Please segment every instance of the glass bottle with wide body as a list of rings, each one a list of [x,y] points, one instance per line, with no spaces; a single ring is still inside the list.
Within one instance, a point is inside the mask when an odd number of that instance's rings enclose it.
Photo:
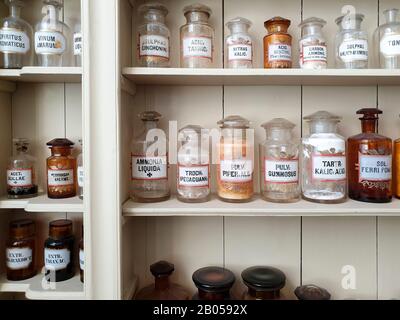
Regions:
[[[400,69],[400,14],[399,9],[390,9],[385,11],[384,10],[385,20],[385,24],[381,25],[377,30],[375,37],[375,41],[377,41],[375,46],[379,52],[380,67],[386,69]]]
[[[33,65],[33,29],[31,25],[21,18],[21,10],[25,4],[20,0],[5,0],[10,9],[10,16],[1,20],[0,39],[0,68],[9,69],[20,69],[25,66],[29,66]]]
[[[400,139],[399,139],[395,141],[394,146],[394,195],[398,198],[400,199]]]
[[[253,40],[249,32],[250,27],[252,26],[252,22],[244,18],[238,17],[231,20],[226,24],[230,31],[230,35],[226,39],[226,64],[228,68],[239,69],[244,69],[253,68],[253,64],[254,48]]]

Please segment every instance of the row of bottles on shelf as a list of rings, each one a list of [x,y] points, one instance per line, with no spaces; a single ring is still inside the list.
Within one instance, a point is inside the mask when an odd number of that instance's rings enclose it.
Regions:
[[[0,68],[7,69],[21,69],[22,67],[35,65],[46,67],[58,67],[72,65],[72,54],[74,57],[76,66],[81,66],[82,62],[82,36],[80,23],[77,22],[73,35],[70,29],[60,18],[61,10],[63,7],[63,2],[59,0],[43,0],[44,5],[42,9],[43,17],[36,25],[34,33],[32,26],[21,18],[21,10],[24,6],[24,1],[20,0],[4,0],[10,6],[10,16],[2,19],[0,28]],[[36,56],[36,61],[34,64],[34,53]]]
[[[75,238],[73,234],[73,223],[69,220],[59,220],[50,222],[49,227],[49,237],[44,244],[44,267],[46,280],[50,282],[61,282],[70,279],[75,276],[74,257],[74,250]],[[37,248],[35,239],[36,235],[34,220],[18,220],[10,223],[9,240],[6,246],[6,261],[7,279],[10,281],[21,281],[29,279],[33,277],[37,274],[36,252]],[[80,275],[81,281],[84,282],[84,266],[85,262],[84,253],[84,244],[82,239],[79,244],[79,253]]]
[[[209,68],[213,66],[214,52],[214,27],[208,22],[212,12],[208,6],[198,4],[188,6],[183,9],[187,22],[180,30],[180,67],[185,68]],[[170,67],[170,32],[166,24],[167,8],[159,4],[144,4],[138,8],[143,21],[138,30],[138,46],[137,54],[139,67]],[[339,30],[336,36],[336,67],[342,69],[361,69],[368,68],[371,48],[368,42],[368,33],[362,30],[361,25],[365,16],[361,14],[347,14],[336,19]],[[292,37],[288,32],[291,21],[281,17],[274,17],[264,23],[268,33],[264,38],[264,68],[292,68]],[[322,30],[326,23],[323,19],[314,17],[304,20],[299,26],[302,31],[302,37],[300,41],[300,67],[304,69],[325,69],[328,65],[328,53],[327,42]],[[231,33],[226,39],[226,64],[228,68],[254,68],[254,41],[249,32],[252,23],[245,18],[239,17],[226,23]],[[375,36],[377,42],[374,46],[379,57],[380,67],[388,69],[400,69],[400,17],[398,8],[385,11],[386,23],[379,27]]]
[[[393,148],[392,140],[377,133],[378,115],[383,112],[376,108],[360,109],[357,113],[362,115],[362,133],[347,140],[336,132],[341,118],[326,111],[320,111],[304,118],[309,124],[310,134],[304,137],[300,147],[293,135],[294,124],[284,119],[275,119],[262,125],[266,129],[267,139],[260,146],[260,160],[261,194],[266,201],[282,203],[297,202],[302,196],[305,200],[321,203],[340,203],[345,201],[348,195],[353,200],[376,203],[392,202],[394,180],[395,196],[400,197],[400,139],[395,142],[395,180],[392,171]],[[210,165],[214,162],[217,166],[217,192],[220,199],[229,202],[250,202],[254,195],[254,130],[250,129],[250,122],[239,116],[229,116],[218,123],[221,128],[216,134],[197,126],[187,126],[178,132],[177,165],[177,187],[178,199],[184,202],[207,202],[210,198]],[[144,123],[145,130],[133,139],[131,153],[131,167],[132,175],[131,198],[137,202],[156,202],[169,199],[170,193],[168,178],[168,168],[173,150],[168,150],[168,143],[164,131],[157,128],[157,124],[161,116],[158,112],[145,112],[139,115]],[[212,143],[212,158],[210,154],[210,139]]]
[[[81,152],[76,159],[72,154],[72,147],[74,143],[67,139],[55,139],[47,143],[51,150],[51,155],[47,160],[47,193],[49,198],[54,199],[62,199],[74,197],[78,194],[81,199],[83,199],[83,186],[84,182],[83,159]],[[7,170],[7,191],[9,199],[20,199],[37,197],[39,189],[36,180],[36,162],[35,158],[28,154],[28,149],[29,143],[27,139],[15,139],[16,150],[16,154],[10,159]]]
[[[218,267],[208,267],[197,270],[192,277],[194,283],[198,291],[193,297],[181,286],[170,281],[171,276],[175,270],[174,265],[165,261],[161,261],[151,265],[150,270],[155,279],[155,283],[139,291],[134,298],[136,300],[201,300],[205,301],[208,300],[220,301],[227,300],[284,300],[289,299],[281,292],[286,284],[286,276],[282,271],[276,268],[265,266],[252,267],[243,271],[241,275],[244,284],[247,288],[241,296],[237,297],[231,291],[236,279],[234,273],[227,269]],[[331,296],[327,290],[314,285],[306,285],[297,288],[294,293],[299,300],[330,300]]]

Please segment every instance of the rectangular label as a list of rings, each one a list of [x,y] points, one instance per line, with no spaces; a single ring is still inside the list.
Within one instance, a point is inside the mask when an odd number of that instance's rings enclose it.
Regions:
[[[85,257],[84,250],[80,250],[79,253],[79,258],[80,270],[84,271],[85,270],[84,265],[85,267]]]
[[[398,34],[394,34],[392,35],[388,35],[383,37],[380,44],[380,49],[382,54],[387,57],[400,55],[400,35]]]
[[[66,50],[66,39],[63,34],[58,32],[46,31],[40,31],[35,33],[35,52],[38,54],[59,54],[57,55],[63,54]]]
[[[252,46],[250,45],[246,45],[242,44],[244,45],[229,45],[228,48],[228,60],[230,61],[234,61],[238,60],[243,61],[252,61]]]
[[[84,171],[83,167],[79,166],[77,169],[78,185],[79,187],[83,188],[84,184]]]
[[[201,57],[205,58],[212,59],[212,39],[207,37],[187,37],[183,39],[183,56],[186,57]]]
[[[202,166],[193,166],[187,167],[183,166],[179,166],[178,177],[178,183],[180,187],[209,187],[209,165],[204,165]]]
[[[132,156],[132,180],[163,180],[168,179],[168,167],[167,156],[152,157],[138,156]]]
[[[390,181],[392,178],[392,156],[390,155],[383,156],[375,155],[367,155],[359,154],[359,176],[360,182],[365,181]]]
[[[26,33],[15,29],[4,29],[4,28],[0,30],[0,52],[5,53],[10,53],[23,54],[27,53],[30,49],[30,40]]]
[[[312,155],[312,176],[313,180],[317,180],[325,182],[329,182],[342,181],[347,179],[346,171],[346,156],[330,156]]]
[[[285,160],[265,159],[265,182],[287,184],[297,183],[299,180],[298,170],[299,166],[299,160]]]
[[[6,251],[6,265],[8,269],[15,270],[20,270],[25,269],[29,267],[33,260],[32,253],[32,249],[30,248],[7,248]]]
[[[45,262],[45,268],[50,271],[57,271],[61,270],[66,269],[69,264],[70,264],[71,258],[71,254],[69,250],[67,249],[62,249],[58,250],[50,249],[45,248],[44,258]]]
[[[303,46],[302,58],[304,63],[307,62],[317,61],[322,62],[327,62],[327,50],[326,46],[316,45],[310,45],[308,46]]]
[[[286,44],[270,44],[268,48],[268,60],[272,62],[273,61],[291,61],[292,59],[292,53],[291,46]]]
[[[169,58],[170,53],[169,44],[169,40],[167,37],[156,35],[141,35],[139,38],[139,52],[140,56],[151,56]]]
[[[221,181],[226,182],[240,183],[247,182],[251,182],[253,179],[253,164],[252,160],[221,160],[220,165],[220,177]]]
[[[80,33],[75,33],[74,36],[73,40],[74,42],[74,54],[75,56],[79,56],[82,55],[82,33],[78,32]]]
[[[368,59],[368,44],[367,40],[363,40],[362,39],[358,40],[346,40],[340,45],[339,50],[339,56],[344,62],[361,61],[367,61]]]
[[[12,188],[15,187],[32,187],[32,169],[10,169],[12,170],[7,170],[7,182],[8,186]]]
[[[63,186],[67,186],[74,185],[74,170],[70,169],[71,170],[54,170],[48,169],[48,185],[52,187]]]

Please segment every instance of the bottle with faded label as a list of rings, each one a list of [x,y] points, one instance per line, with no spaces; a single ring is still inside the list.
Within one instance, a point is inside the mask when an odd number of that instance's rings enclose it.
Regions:
[[[75,66],[77,67],[81,67],[82,65],[83,42],[83,37],[80,23],[75,24],[75,30],[73,36],[73,53],[75,61]]]
[[[249,34],[249,30],[252,25],[252,22],[246,19],[241,17],[237,17],[237,18],[230,20],[226,25],[230,31],[230,35],[226,39],[226,64],[228,68],[238,69],[242,69],[253,68],[253,56],[254,52],[253,45],[253,41],[251,35]]]
[[[158,112],[151,111],[138,114],[144,125],[144,130],[138,135],[133,138],[131,149],[131,198],[137,202],[156,202],[168,200],[170,197],[170,190],[168,180],[168,143],[165,132],[158,128],[158,123],[162,116]]]
[[[321,203],[340,203],[345,201],[347,197],[347,185],[346,142],[344,138],[337,133],[339,123],[342,118],[325,111],[320,111],[304,118],[309,124],[310,134],[303,138],[302,143],[302,157],[301,161],[302,167],[302,193],[304,198],[309,201]]]
[[[63,3],[59,0],[44,0],[43,3],[42,12],[43,16],[36,26],[35,30],[34,43],[38,66],[49,67],[55,67],[68,66],[72,65],[71,59],[72,57],[72,47],[69,40],[73,38],[69,27],[60,19],[61,11],[63,8]]]
[[[0,68],[7,69],[20,69],[25,66],[33,65],[33,52],[32,48],[33,30],[32,26],[27,22],[21,18],[21,10],[24,6],[24,2],[20,0],[6,0],[5,3],[9,6],[10,16],[7,17],[1,20],[0,39]]]
[[[400,18],[399,9],[393,9],[395,8],[384,11],[386,22],[378,28],[375,37],[380,37],[376,41],[377,43],[376,48],[379,49],[379,55],[380,67],[386,69],[400,69]]]
[[[348,161],[349,175],[349,198],[359,201],[375,203],[387,203],[392,201],[392,150],[393,146],[391,138],[377,134],[377,128],[379,117],[383,112],[376,108],[365,108],[356,112],[363,117],[360,119],[362,123],[362,133],[348,139],[349,153]]]
[[[268,32],[268,34],[264,38],[264,68],[292,68],[292,36],[288,33],[288,29],[292,21],[281,17],[275,17],[263,23]]]

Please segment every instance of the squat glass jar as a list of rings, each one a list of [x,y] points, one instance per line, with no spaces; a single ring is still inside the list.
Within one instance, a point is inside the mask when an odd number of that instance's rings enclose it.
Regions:
[[[266,21],[264,25],[268,32],[267,36],[264,37],[264,68],[292,68],[292,36],[288,33],[288,29],[292,21],[279,17],[275,17],[267,21]]]
[[[380,67],[386,69],[400,69],[400,18],[399,9],[390,9],[383,12],[387,22],[378,28],[379,44],[378,44],[380,56]]]
[[[249,29],[252,25],[251,21],[240,17],[230,20],[226,25],[230,31],[230,35],[226,39],[226,55],[227,59],[226,63],[228,68],[239,69],[253,68],[253,42],[252,38],[249,33]]]

